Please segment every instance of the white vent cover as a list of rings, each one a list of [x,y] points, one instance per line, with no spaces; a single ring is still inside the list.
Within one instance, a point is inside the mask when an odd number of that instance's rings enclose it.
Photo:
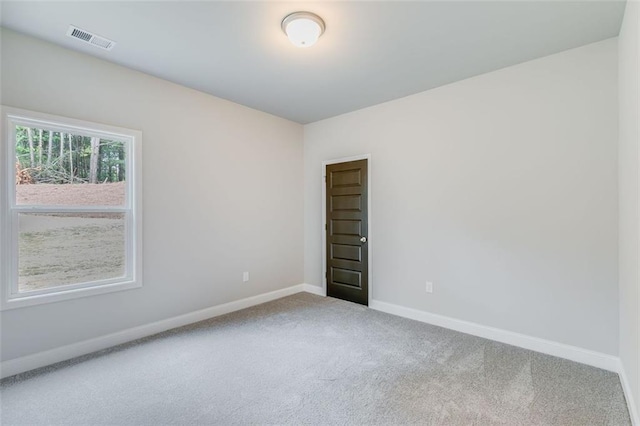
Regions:
[[[85,42],[102,49],[107,50],[112,50],[116,43],[116,42],[77,27],[70,25],[66,35],[81,41]]]

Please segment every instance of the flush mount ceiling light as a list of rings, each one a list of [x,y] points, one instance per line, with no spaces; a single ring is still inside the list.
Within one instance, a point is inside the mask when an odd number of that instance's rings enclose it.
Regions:
[[[282,29],[289,39],[291,43],[298,47],[309,47],[316,43],[318,39],[323,33],[325,29],[325,23],[319,16],[310,12],[295,12],[286,16],[283,20],[281,24]]]

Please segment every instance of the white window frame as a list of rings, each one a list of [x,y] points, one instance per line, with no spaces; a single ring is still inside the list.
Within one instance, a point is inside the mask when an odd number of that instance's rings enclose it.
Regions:
[[[3,106],[2,107],[2,128],[0,156],[0,174],[4,183],[0,187],[1,228],[0,233],[0,276],[2,280],[0,310],[4,310],[42,304],[142,287],[142,132],[134,130]],[[22,205],[16,205],[15,188],[15,130],[17,125],[33,127],[60,132],[80,134],[125,142],[126,152],[125,206]],[[53,287],[20,293],[18,289],[18,217],[20,213],[78,213],[95,211],[125,214],[125,273],[123,277]]]

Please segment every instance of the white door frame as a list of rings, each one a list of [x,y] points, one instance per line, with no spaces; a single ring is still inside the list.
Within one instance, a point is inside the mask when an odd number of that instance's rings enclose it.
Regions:
[[[639,223],[638,230],[638,247],[640,247],[640,171],[638,174],[638,198],[637,202],[638,222]],[[640,307],[640,251],[639,249],[637,254],[638,258],[638,272],[636,286],[638,286],[637,299],[637,307]],[[630,410],[632,414],[636,410],[636,415],[640,417],[640,395],[635,395],[636,401],[632,401],[631,404],[636,404],[635,408]],[[636,338],[637,340],[637,345],[640,345],[640,315],[638,315],[638,329]],[[640,135],[640,120],[636,120],[637,134]],[[640,168],[640,145],[638,149],[637,167]],[[640,383],[640,368],[638,368],[636,380]],[[640,93],[639,91],[637,101],[640,106]],[[640,88],[640,76],[638,76],[637,83]],[[640,353],[638,353],[638,364],[640,367]],[[640,47],[639,45],[637,54],[640,55]]]
[[[326,231],[325,227],[326,223],[326,185],[325,181],[326,177],[326,166],[328,165],[360,160],[367,160],[367,199],[368,227],[366,231],[368,250],[368,305],[370,306],[373,299],[372,260],[372,248],[373,244],[372,231],[372,211],[371,206],[372,202],[371,195],[372,191],[371,178],[371,154],[364,154],[353,156],[322,161],[322,174],[321,178],[322,188],[322,220],[321,224],[322,240],[322,261],[323,281],[322,291],[323,295],[327,296],[326,243]]]

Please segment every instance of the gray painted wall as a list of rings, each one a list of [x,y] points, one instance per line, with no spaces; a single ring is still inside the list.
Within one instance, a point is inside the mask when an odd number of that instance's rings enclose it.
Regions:
[[[3,29],[2,34],[1,102],[5,105],[139,130],[143,131],[144,239],[144,288],[1,312],[2,360],[7,360],[239,299],[298,284],[303,281],[303,129],[300,125],[134,71]],[[250,271],[251,281],[242,283],[242,271]]]
[[[640,212],[639,207],[639,139],[640,91],[639,87],[640,71],[640,2],[628,1],[626,8],[625,15],[619,38],[619,118],[620,122],[619,155],[619,194],[620,200],[619,215],[619,258],[620,296],[620,356],[638,412],[640,414],[640,337],[639,288],[640,284],[639,245],[640,230],[639,223]]]
[[[371,232],[373,298],[379,300],[614,355],[618,353],[617,223],[617,39],[610,39],[445,86],[440,88],[305,126],[305,283],[322,286],[321,161],[367,153],[371,154],[372,191]],[[434,282],[434,294],[425,293],[425,281]]]

